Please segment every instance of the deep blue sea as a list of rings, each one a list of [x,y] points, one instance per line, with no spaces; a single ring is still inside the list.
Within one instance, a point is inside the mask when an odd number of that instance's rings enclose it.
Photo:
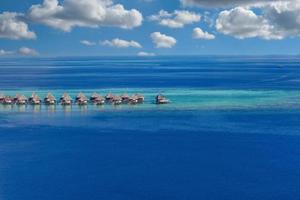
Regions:
[[[42,97],[51,90],[58,99],[63,92],[67,92],[74,97],[79,91],[91,96],[91,92],[121,94],[125,92],[131,94],[140,93],[146,96],[145,104],[130,106],[126,105],[82,106],[73,105],[68,107],[56,106],[18,106],[0,105],[0,200],[7,200],[203,200],[300,200],[300,57],[192,57],[171,56],[167,57],[139,58],[135,57],[75,57],[53,58],[0,58],[0,93],[11,95],[21,93],[30,96],[34,91]],[[171,100],[171,104],[158,106],[154,104],[154,96],[159,93],[163,93]]]

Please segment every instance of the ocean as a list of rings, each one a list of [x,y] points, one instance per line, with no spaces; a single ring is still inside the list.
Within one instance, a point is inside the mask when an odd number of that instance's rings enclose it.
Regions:
[[[58,99],[62,93],[67,92],[74,98],[80,91],[90,96],[94,91],[104,95],[110,92],[117,94],[132,94],[139,93],[145,95],[145,103],[140,105],[68,106],[32,106],[0,105],[0,200],[7,200],[78,200],[197,200],[242,200],[282,200],[300,200],[300,57],[284,56],[249,57],[203,56],[141,57],[75,57],[41,58],[0,58],[0,93],[14,96],[17,92],[29,96],[35,91],[41,98],[51,91]],[[167,105],[156,105],[154,99],[160,92],[172,101]]]

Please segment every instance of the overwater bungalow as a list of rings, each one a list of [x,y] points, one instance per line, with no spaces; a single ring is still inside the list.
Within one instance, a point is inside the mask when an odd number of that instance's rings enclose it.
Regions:
[[[88,103],[88,99],[83,93],[79,93],[76,98],[76,103],[79,105],[87,105]]]
[[[13,103],[13,98],[9,96],[5,96],[2,103],[8,105],[14,104]]]
[[[90,101],[94,102],[94,100],[98,98],[100,95],[97,93],[95,92],[91,95],[90,100]]]
[[[100,95],[97,93],[93,93],[91,97],[90,96],[90,101],[95,104],[97,105],[101,105],[105,104],[105,98]]]
[[[130,97],[128,101],[129,104],[137,104],[138,102],[138,97],[135,95],[134,95]]]
[[[111,102],[114,97],[115,96],[111,93],[107,94],[105,97],[106,101],[107,101]]]
[[[101,105],[105,104],[105,98],[101,96],[100,96],[98,97],[94,100],[95,105],[96,104],[97,105]]]
[[[29,103],[33,105],[40,105],[42,102],[39,96],[35,93],[33,93],[29,99]]]
[[[164,96],[160,94],[156,96],[156,104],[167,104],[171,102]]]
[[[56,100],[56,99],[52,93],[48,93],[44,99],[45,104],[48,105],[55,105],[57,101]]]
[[[126,93],[122,95],[121,96],[123,104],[124,103],[128,103],[130,98],[130,96]]]
[[[111,101],[112,104],[114,105],[118,105],[122,104],[122,98],[119,96],[114,96],[112,100]]]
[[[61,105],[71,105],[73,100],[72,99],[67,93],[65,93],[61,96],[60,101]]]
[[[32,94],[28,99],[29,102],[31,102],[36,95],[36,93],[34,91]]]
[[[138,103],[143,103],[145,99],[144,96],[143,96],[139,94],[135,94],[136,97],[138,101]]]
[[[18,93],[14,99],[14,102],[18,105],[23,105],[27,104],[27,98],[23,95],[18,95]]]
[[[16,95],[13,99],[13,100],[15,104],[17,100],[21,95],[20,94],[16,94]]]

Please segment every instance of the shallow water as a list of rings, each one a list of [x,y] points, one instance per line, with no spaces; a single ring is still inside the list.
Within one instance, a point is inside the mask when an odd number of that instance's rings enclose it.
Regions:
[[[132,106],[125,105],[117,106],[59,106],[0,106],[0,199],[8,200],[23,199],[27,200],[38,199],[170,199],[299,199],[300,171],[300,114],[299,59],[294,57],[273,58],[269,57],[238,57],[234,58],[218,57],[159,57],[150,59],[132,58],[84,58],[2,59],[0,63],[0,91],[8,95],[19,93],[29,96],[35,90],[42,98],[49,90],[59,97],[65,90],[74,96],[81,91],[88,95],[95,91],[104,94],[111,92],[119,94],[126,92],[131,94],[138,93],[145,95],[146,99],[145,104]],[[158,106],[153,103],[155,95],[161,92],[171,99],[171,104]]]

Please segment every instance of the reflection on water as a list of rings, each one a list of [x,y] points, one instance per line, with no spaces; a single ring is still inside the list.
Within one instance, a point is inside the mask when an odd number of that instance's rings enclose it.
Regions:
[[[56,105],[47,105],[46,108],[48,113],[50,114],[55,113],[56,109]]]
[[[40,113],[41,111],[41,105],[32,105],[32,111],[35,113]]]
[[[63,105],[62,108],[64,113],[70,113],[72,110],[72,105]]]
[[[86,113],[88,110],[88,105],[79,105],[78,107],[80,112],[82,113]]]
[[[18,112],[26,112],[26,107],[28,106],[24,105],[17,105]]]

